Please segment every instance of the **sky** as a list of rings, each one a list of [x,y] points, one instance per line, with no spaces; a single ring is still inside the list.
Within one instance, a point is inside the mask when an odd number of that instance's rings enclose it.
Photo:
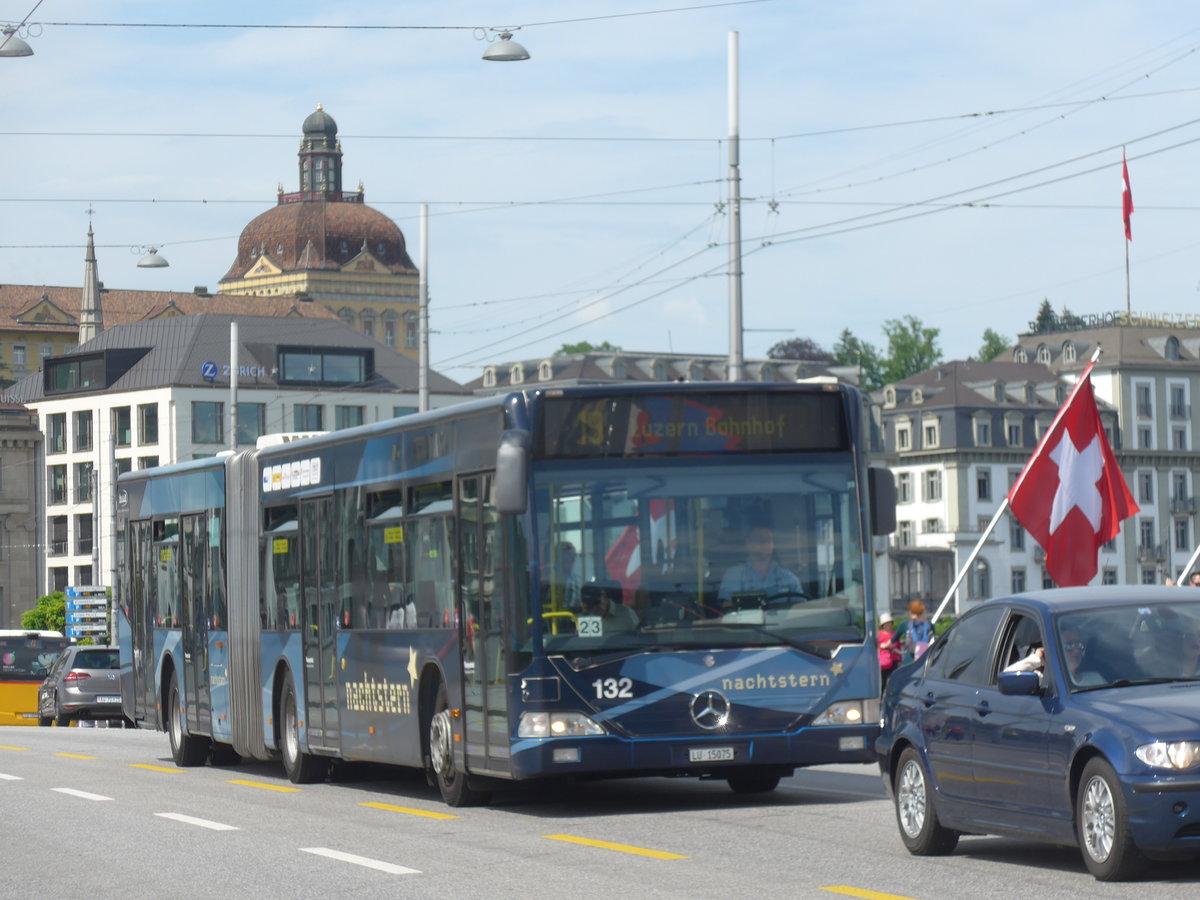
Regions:
[[[275,203],[277,186],[296,191],[300,123],[319,103],[339,123],[345,189],[364,183],[366,202],[398,222],[417,261],[420,204],[427,204],[432,366],[460,382],[477,377],[484,365],[548,356],[564,343],[606,341],[631,351],[726,354],[730,346],[729,33],[737,32],[744,353],[756,359],[778,341],[805,337],[830,350],[845,329],[886,352],[885,322],[910,315],[936,330],[945,360],[976,355],[987,327],[1010,339],[1027,330],[1043,299],[1070,312],[1197,312],[1200,186],[1200,13],[1184,2],[978,0],[974,2],[769,0],[718,4],[687,0],[516,0],[512,2],[354,2],[41,0],[0,0],[0,24],[29,19],[33,57],[0,59],[0,155],[7,178],[0,190],[0,283],[81,286],[90,206],[101,278],[109,288],[187,291],[216,285],[234,261],[241,228]],[[502,27],[511,27],[532,59],[513,63],[482,62],[481,54]],[[1132,241],[1126,243],[1121,210],[1122,147],[1133,192]],[[170,268],[138,269],[135,262],[148,246],[159,247]],[[327,26],[318,29],[200,26]]]

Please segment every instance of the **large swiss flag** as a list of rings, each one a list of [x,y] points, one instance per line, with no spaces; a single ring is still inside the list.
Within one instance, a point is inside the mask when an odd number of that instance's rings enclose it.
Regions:
[[[1096,575],[1098,548],[1118,535],[1121,521],[1139,510],[1112,453],[1096,404],[1090,378],[1093,361],[1084,373],[1007,496],[1014,515],[1046,551],[1046,569],[1058,586],[1084,586]]]

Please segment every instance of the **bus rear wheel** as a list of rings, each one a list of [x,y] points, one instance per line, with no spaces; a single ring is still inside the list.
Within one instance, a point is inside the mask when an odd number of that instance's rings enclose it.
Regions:
[[[190,735],[185,732],[182,707],[177,676],[173,674],[168,693],[169,713],[169,725],[168,730],[173,760],[179,767],[193,767],[203,765],[208,757],[208,743],[206,739]]]
[[[441,684],[438,688],[428,727],[429,757],[434,779],[445,803],[453,807],[464,807],[485,804],[490,800],[490,792],[477,790],[469,785],[467,773],[456,771],[453,756],[453,737],[452,722],[445,685]]]
[[[279,739],[285,771],[292,783],[313,783],[323,779],[328,769],[328,760],[304,752],[301,748],[299,733],[300,722],[295,689],[290,672],[286,676],[281,701],[280,715],[281,721]]]

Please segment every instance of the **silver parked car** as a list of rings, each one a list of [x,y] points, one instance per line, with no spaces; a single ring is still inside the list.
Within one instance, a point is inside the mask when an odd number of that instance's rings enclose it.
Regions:
[[[122,720],[120,664],[118,648],[114,646],[98,646],[85,645],[66,647],[55,661],[39,690],[38,708],[39,724],[47,727],[53,722],[60,726],[68,726],[72,720],[95,719]]]

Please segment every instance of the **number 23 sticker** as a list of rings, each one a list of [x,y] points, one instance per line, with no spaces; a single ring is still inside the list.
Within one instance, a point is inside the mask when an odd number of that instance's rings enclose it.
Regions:
[[[597,699],[608,699],[633,698],[632,688],[633,684],[632,679],[625,677],[597,678],[592,684]]]

